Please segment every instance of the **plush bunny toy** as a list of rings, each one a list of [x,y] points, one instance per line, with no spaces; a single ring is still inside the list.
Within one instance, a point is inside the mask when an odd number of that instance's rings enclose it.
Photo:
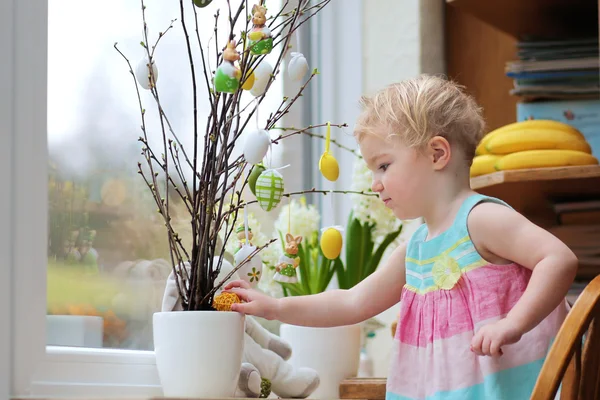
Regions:
[[[320,382],[317,372],[309,368],[300,368],[296,369],[286,362],[291,355],[291,349],[289,345],[263,327],[252,317],[246,316],[246,321],[244,343],[244,351],[238,386],[234,397],[256,398],[260,396],[262,379],[270,380],[272,392],[282,398],[306,398],[317,388]],[[182,309],[174,276],[172,271],[167,280],[162,307],[162,311],[180,310]],[[233,269],[232,265],[224,259],[217,282],[221,282]],[[231,280],[241,279],[235,272]]]

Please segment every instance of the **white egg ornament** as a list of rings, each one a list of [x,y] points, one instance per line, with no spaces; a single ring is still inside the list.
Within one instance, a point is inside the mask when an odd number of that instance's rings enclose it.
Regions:
[[[158,79],[158,70],[156,66],[156,62],[152,61],[152,75],[150,73],[150,63],[147,57],[144,57],[138,64],[136,68],[135,75],[137,81],[142,88],[148,90],[155,86]],[[154,82],[152,82],[152,76],[153,78]]]
[[[267,61],[263,59],[254,69],[254,83],[250,91],[253,96],[258,97],[262,95],[265,92],[267,84],[273,72],[273,68]]]
[[[343,241],[342,235],[343,229],[341,226],[331,226],[333,227],[323,228],[322,233],[320,241],[320,245],[324,256],[328,259],[333,260],[339,257],[342,249]]]
[[[305,76],[309,69],[309,66],[306,59],[302,53],[296,52],[291,52],[291,58],[288,64],[288,76],[294,81],[299,81]]]
[[[251,257],[249,261],[242,266],[237,272],[240,278],[248,282],[252,287],[256,287],[260,279],[262,272],[262,261],[260,256],[258,253]],[[237,252],[234,257],[234,263],[236,267],[249,257],[256,249],[254,245],[244,244]]]
[[[257,180],[255,188],[256,192],[256,197],[261,208],[266,211],[270,211],[280,203],[284,188],[283,176],[277,171],[273,169],[268,169],[261,174]]]
[[[267,153],[269,147],[271,143],[270,135],[267,130],[255,130],[248,133],[245,139],[243,154],[247,162],[254,165],[260,163],[263,159]]]

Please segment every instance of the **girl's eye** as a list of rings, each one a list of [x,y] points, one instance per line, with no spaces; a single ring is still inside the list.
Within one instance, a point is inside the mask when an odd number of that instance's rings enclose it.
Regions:
[[[381,164],[379,167],[379,169],[385,172],[389,166],[389,164]]]

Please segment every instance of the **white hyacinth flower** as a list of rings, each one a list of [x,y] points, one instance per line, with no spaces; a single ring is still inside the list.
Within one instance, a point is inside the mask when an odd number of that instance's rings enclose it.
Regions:
[[[392,211],[388,209],[378,196],[368,196],[353,194],[353,208],[354,217],[364,224],[366,223],[375,225],[374,234],[374,238],[376,243],[382,239],[385,235],[398,229],[402,223],[399,219],[395,217]],[[363,158],[357,158],[353,167],[352,190],[355,191],[372,192],[371,188],[372,180],[372,174]]]
[[[299,200],[293,199],[289,202],[281,207],[281,211],[275,223],[275,229],[284,236],[288,231],[288,223],[290,226],[290,233],[295,236],[301,236],[306,239],[310,238],[313,233],[314,232],[319,230],[321,216],[314,205],[308,205],[304,197],[301,197]],[[291,210],[291,215],[288,214]]]

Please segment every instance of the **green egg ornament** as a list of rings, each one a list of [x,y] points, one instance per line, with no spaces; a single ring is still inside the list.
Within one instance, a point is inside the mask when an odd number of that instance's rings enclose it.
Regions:
[[[209,5],[212,1],[213,0],[193,0],[194,5],[200,8],[203,8]]]
[[[266,15],[267,9],[261,5],[254,5],[252,9],[253,19],[252,17],[253,26],[252,30],[248,33],[250,51],[252,55],[261,55],[270,53],[273,48],[273,39],[270,31],[266,25]]]
[[[269,169],[262,173],[257,180],[255,188],[256,192],[255,194],[261,208],[268,212],[275,208],[280,203],[284,190],[284,184],[282,175],[277,171],[273,169]]]
[[[257,164],[255,165],[254,165],[250,173],[248,180],[249,187],[252,193],[256,196],[256,184],[259,177],[266,169],[262,164]]]

